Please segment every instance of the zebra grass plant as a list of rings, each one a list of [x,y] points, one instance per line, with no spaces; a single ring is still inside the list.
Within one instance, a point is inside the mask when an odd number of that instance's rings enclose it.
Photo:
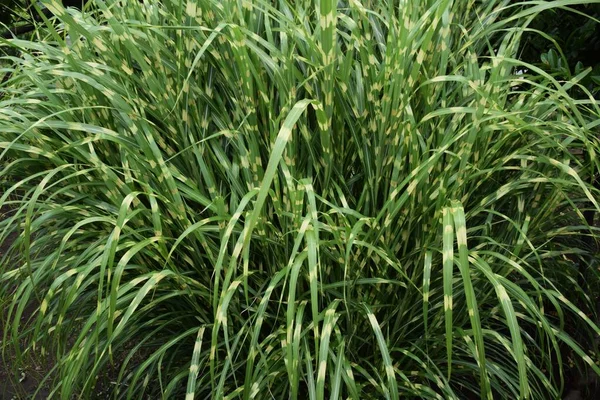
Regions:
[[[583,3],[573,0],[508,2],[497,0],[341,1],[327,0],[265,1],[165,0],[154,3],[94,1],[83,12],[63,8],[58,1],[43,2],[55,17],[36,29],[34,41],[15,37],[0,46],[18,50],[20,57],[5,58],[0,115],[0,205],[14,210],[0,225],[0,241],[16,231],[18,238],[0,265],[0,297],[4,305],[3,350],[49,357],[56,365],[48,380],[56,398],[90,397],[110,366],[116,369],[113,398],[213,398],[372,399],[560,398],[571,367],[600,374],[595,350],[597,275],[592,243],[600,234],[582,215],[598,208],[598,195],[588,178],[597,170],[599,104],[592,98],[575,100],[568,94],[589,71],[563,82],[518,59],[519,41],[534,16],[548,9]],[[37,308],[28,324],[20,321],[26,306]],[[575,156],[570,149],[585,150],[586,158]]]

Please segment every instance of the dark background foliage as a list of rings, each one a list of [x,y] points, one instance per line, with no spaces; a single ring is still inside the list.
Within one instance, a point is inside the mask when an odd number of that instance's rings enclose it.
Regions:
[[[29,0],[0,0],[0,26],[4,24],[7,29],[0,29],[2,32],[2,37],[11,37],[11,32],[19,34],[30,32],[35,21],[41,21],[41,17],[33,5],[37,3],[43,10],[43,8],[40,3]],[[88,0],[63,0],[62,3],[65,7],[74,7],[81,8]],[[49,16],[50,12],[45,15]]]
[[[541,14],[533,21],[530,28],[540,31],[551,37],[556,42],[554,43],[536,32],[529,32],[525,34],[520,55],[522,60],[540,66],[546,70],[555,74],[558,78],[569,79],[587,68],[592,68],[592,72],[585,77],[581,82],[588,90],[597,95],[600,88],[600,22],[600,3],[574,6],[562,9],[552,9]]]

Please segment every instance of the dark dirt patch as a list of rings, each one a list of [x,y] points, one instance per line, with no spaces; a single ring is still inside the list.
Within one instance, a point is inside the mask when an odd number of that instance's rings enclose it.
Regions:
[[[4,327],[8,324],[7,315],[12,296],[10,292],[0,292],[0,400],[44,400],[50,398],[51,390],[49,386],[51,379],[44,380],[56,364],[51,358],[43,360],[41,356],[34,354],[24,355],[20,363],[16,362],[16,356],[13,345],[8,337],[4,347],[3,338]],[[93,399],[106,399],[110,398],[115,387],[114,383],[117,379],[120,367],[126,355],[133,347],[133,343],[117,354],[117,362],[113,365],[109,365],[100,375],[92,396]],[[31,321],[35,316],[39,305],[33,300],[24,310],[21,317],[20,330],[26,329],[31,326]],[[2,242],[0,238],[0,262],[10,262],[3,259],[19,234],[14,232],[9,235]],[[5,207],[0,207],[0,222],[10,215],[10,210]],[[137,354],[131,362],[135,364],[141,363],[144,359],[143,355]],[[27,347],[27,343],[20,341],[21,349]],[[5,265],[0,265],[0,272],[4,269]]]
[[[38,391],[40,384],[51,367],[43,364],[31,357],[26,357],[19,367],[16,362],[16,356],[12,348],[12,345],[7,343],[3,354],[0,354],[0,400],[39,399],[45,399],[49,397],[49,390],[42,388]],[[13,233],[0,243],[0,260],[6,255],[10,247],[18,235]],[[21,321],[25,326],[37,308],[32,305],[25,308]],[[0,315],[0,333],[4,331],[6,303],[10,299],[0,299],[0,305],[3,309]],[[0,220],[9,213],[8,209],[4,208],[0,210]],[[3,339],[0,334],[0,345]]]

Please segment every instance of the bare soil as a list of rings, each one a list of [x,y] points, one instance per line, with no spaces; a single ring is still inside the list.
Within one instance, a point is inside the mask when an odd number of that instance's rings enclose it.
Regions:
[[[0,400],[41,399],[47,399],[50,393],[46,388],[38,389],[47,371],[51,369],[48,365],[44,365],[31,357],[25,358],[24,362],[18,367],[15,361],[16,357],[12,345],[7,343],[4,347],[2,342],[3,338],[0,334],[0,352]],[[13,233],[0,244],[0,260],[5,255],[16,238],[17,235]],[[4,328],[7,306],[6,302],[11,299],[0,299],[0,332],[3,332]],[[27,324],[36,308],[31,306],[26,308],[21,319],[22,324]],[[8,213],[8,209],[4,208],[0,210],[0,219]]]
[[[11,298],[10,294],[2,296],[0,291],[0,400],[43,400],[51,398],[51,391],[49,387],[50,380],[43,381],[56,364],[50,359],[43,360],[34,354],[30,354],[23,359],[21,364],[17,365],[15,352],[12,343],[7,343],[4,347],[2,334],[5,324],[10,323],[5,319]],[[131,348],[127,348],[117,355],[117,361],[115,365],[109,365],[99,378],[92,397],[94,399],[109,399],[114,388],[113,385],[118,376],[120,365],[124,358],[126,353]],[[27,328],[39,306],[33,302],[24,309],[21,319],[21,328]],[[13,233],[0,243],[0,261],[17,238],[17,234]],[[0,208],[0,222],[11,212],[6,208]],[[140,364],[143,360],[143,354],[137,354],[131,362]],[[25,348],[26,344],[22,341],[21,348]]]
[[[49,391],[45,388],[38,389],[42,380],[51,367],[43,364],[31,357],[25,359],[20,367],[15,364],[16,356],[10,344],[2,347],[2,337],[0,334],[0,349],[4,348],[4,352],[0,352],[0,400],[41,399],[46,399],[49,395]],[[0,243],[0,260],[5,255],[17,236],[13,234]],[[27,324],[32,315],[36,307],[30,306],[25,309],[21,321],[23,324]],[[4,308],[0,314],[3,318],[6,308],[5,299],[0,299],[0,307]],[[0,332],[3,332],[6,321],[0,317]],[[0,209],[0,219],[9,212],[7,209]]]

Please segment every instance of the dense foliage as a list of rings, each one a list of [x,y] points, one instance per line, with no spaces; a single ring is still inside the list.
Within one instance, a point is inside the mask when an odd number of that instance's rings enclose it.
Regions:
[[[32,21],[37,14],[36,11],[41,9],[40,3],[27,0],[0,0],[0,31],[11,30],[18,26]],[[34,5],[38,5],[37,9]]]
[[[8,26],[11,26],[18,18],[17,10],[21,8],[17,1],[13,0],[0,0],[0,24]]]
[[[600,94],[600,2],[586,2],[586,3],[563,8],[552,9],[542,13],[535,18],[529,26],[529,30],[524,36],[519,54],[519,58],[529,63],[537,64],[559,79],[571,79],[587,68],[592,68],[592,72],[583,77],[580,83],[596,95]],[[570,95],[584,97],[585,93],[575,90]]]
[[[7,322],[2,343],[21,354],[50,354],[57,367],[49,379],[58,398],[90,397],[110,364],[116,366],[114,397],[163,398],[314,398],[560,398],[571,363],[588,373],[599,374],[596,335],[597,260],[592,253],[600,232],[586,222],[583,212],[599,209],[597,189],[587,182],[597,168],[599,106],[592,96],[574,101],[569,91],[585,74],[563,81],[517,58],[524,27],[541,11],[582,1],[527,2],[456,0],[387,1],[260,1],[167,0],[152,3],[99,1],[85,13],[46,2],[56,21],[35,31],[43,41],[3,40],[2,47],[18,50],[20,56],[4,58],[10,78],[0,87],[0,204],[14,210],[0,225],[0,242],[14,231],[20,235],[0,265],[0,297]],[[20,322],[26,305],[37,308],[31,324]]]

